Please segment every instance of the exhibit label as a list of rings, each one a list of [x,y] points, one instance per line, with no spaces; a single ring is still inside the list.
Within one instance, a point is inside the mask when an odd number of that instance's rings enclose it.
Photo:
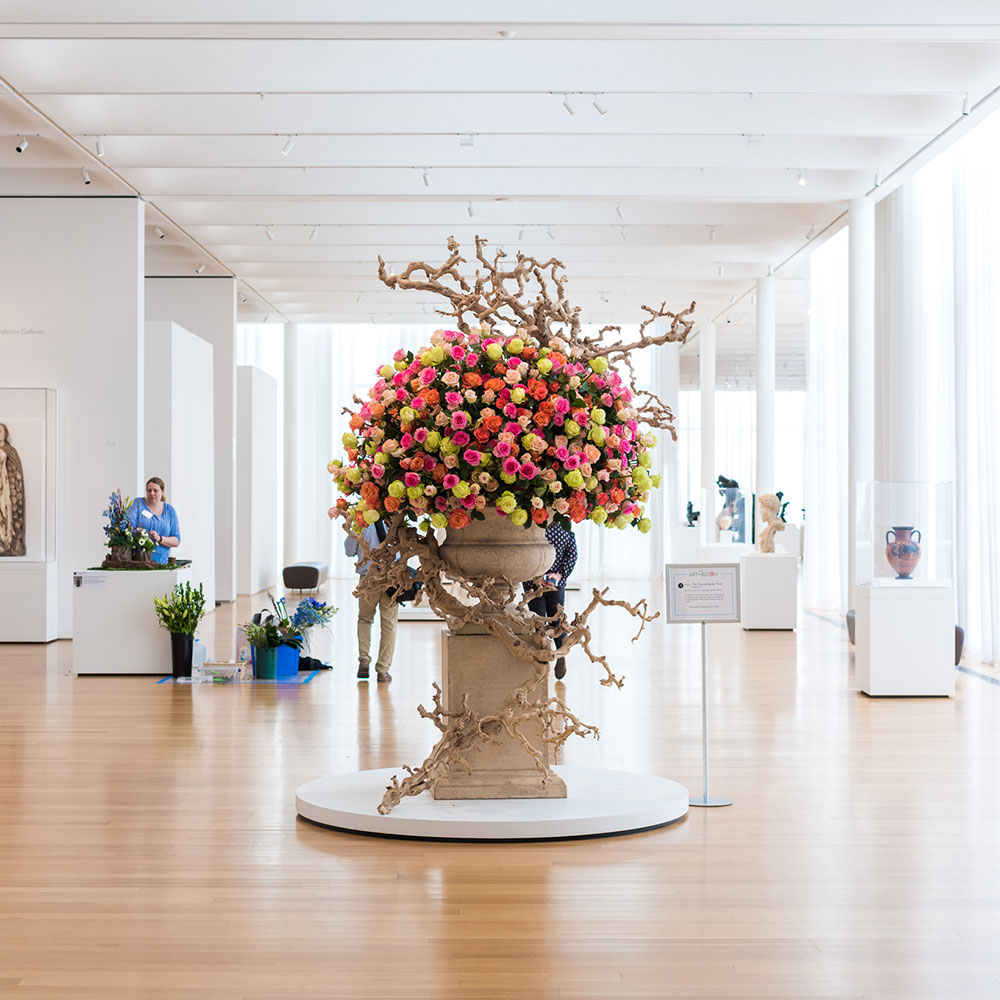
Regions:
[[[666,568],[667,590],[667,621],[671,623],[694,622],[737,622],[741,620],[740,603],[739,564],[668,564]]]

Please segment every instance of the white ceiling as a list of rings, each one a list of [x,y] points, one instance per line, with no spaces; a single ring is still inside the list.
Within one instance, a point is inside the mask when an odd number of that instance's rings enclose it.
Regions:
[[[770,267],[778,276],[779,386],[802,379],[807,300],[802,252],[840,226],[848,200],[872,193],[876,170],[889,183],[920,161],[925,146],[991,110],[1000,78],[1000,3],[986,2],[687,2],[509,0],[504,6],[446,2],[396,3],[176,0],[170,4],[92,1],[6,0],[0,11],[0,195],[103,195],[139,192],[147,203],[147,273],[156,275],[235,274],[242,282],[241,320],[430,322],[434,297],[389,291],[376,279],[377,254],[396,266],[416,259],[441,260],[450,234],[470,247],[477,232],[508,251],[562,258],[586,322],[637,322],[642,304],[698,302],[697,320],[720,317],[719,381],[752,373],[754,314],[749,292]],[[25,153],[13,149],[20,134],[30,138]],[[95,157],[96,136],[102,136],[106,157]]]

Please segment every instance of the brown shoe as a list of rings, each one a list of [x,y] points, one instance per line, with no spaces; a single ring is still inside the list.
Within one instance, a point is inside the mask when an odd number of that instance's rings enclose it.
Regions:
[[[377,671],[377,683],[387,683],[391,681],[391,674],[387,671]]]
[[[359,659],[359,664],[356,678],[365,680],[369,679],[369,668],[370,660],[365,658]]]
[[[566,664],[565,657],[560,656],[556,661],[554,669],[554,675],[557,680],[560,680],[566,676]]]

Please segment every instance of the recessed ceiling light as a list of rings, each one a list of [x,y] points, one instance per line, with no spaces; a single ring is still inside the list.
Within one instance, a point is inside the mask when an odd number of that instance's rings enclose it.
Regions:
[[[102,137],[98,136],[95,143],[96,153],[97,157],[102,158],[105,156],[105,150]]]
[[[281,154],[287,157],[292,150],[295,144],[294,138],[289,135],[286,141],[280,150]]]

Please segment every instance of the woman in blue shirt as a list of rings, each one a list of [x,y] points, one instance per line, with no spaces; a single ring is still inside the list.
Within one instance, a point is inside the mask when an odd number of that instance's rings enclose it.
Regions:
[[[179,521],[174,507],[165,501],[165,483],[160,477],[152,477],[146,483],[144,500],[138,498],[130,505],[127,515],[132,526],[145,529],[156,545],[151,554],[152,561],[161,564],[168,562],[169,549],[178,546],[180,541]]]

